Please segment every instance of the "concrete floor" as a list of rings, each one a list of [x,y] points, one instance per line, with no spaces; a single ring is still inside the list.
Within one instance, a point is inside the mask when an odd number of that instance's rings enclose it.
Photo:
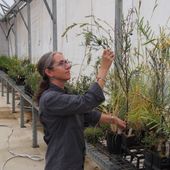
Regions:
[[[19,125],[19,112],[17,113],[13,114],[11,110],[11,104],[6,104],[6,97],[4,97],[0,96],[0,166],[1,170],[43,170],[44,168],[45,163],[44,158],[46,147],[46,145],[43,140],[43,134],[41,130],[38,131],[38,141],[39,147],[37,148],[32,148],[32,131],[30,117],[28,113],[25,119],[25,124],[26,128],[20,128]],[[85,166],[85,170],[101,170],[98,165],[87,156],[86,159]],[[39,155],[37,156],[43,160],[40,161],[35,161],[28,158],[21,157],[17,157],[11,158],[14,156],[8,151],[11,151],[17,154],[25,154],[28,156],[35,155]],[[19,109],[15,109],[17,110],[19,111]]]

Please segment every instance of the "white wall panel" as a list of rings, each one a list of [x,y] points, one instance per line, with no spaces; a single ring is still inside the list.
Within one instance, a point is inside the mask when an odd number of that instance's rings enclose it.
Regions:
[[[9,43],[9,52],[10,56],[15,56],[16,52],[15,54],[15,34],[14,36],[15,32],[14,27],[14,25],[11,30],[10,28],[13,23],[14,23],[14,19],[12,19],[12,21],[11,19],[7,25],[8,29],[8,32],[10,30],[8,39]]]
[[[0,55],[8,55],[8,43],[5,35],[7,33],[5,31],[5,34],[4,34],[3,30],[6,31],[6,26],[4,22],[3,24],[1,21],[0,25],[1,23],[2,29],[0,26]]]
[[[115,16],[115,1],[111,0],[107,0],[107,4],[105,0],[95,1],[97,0],[92,0],[92,5],[93,15],[94,15],[99,18],[106,21],[114,28]]]
[[[143,16],[145,20],[145,21],[149,21],[149,23],[154,31],[157,33],[159,32],[160,25],[161,26],[170,26],[170,21],[169,23],[170,15],[170,1],[168,0],[141,0],[141,5],[140,14],[141,18]],[[138,8],[139,0],[128,0],[124,1],[124,12],[132,6]],[[157,2],[157,7],[154,9],[155,6],[155,2]],[[154,12],[152,11],[154,10]]]
[[[72,29],[69,33],[67,39],[62,37],[61,36],[67,27],[75,22],[76,23],[81,23],[86,22],[85,16],[92,14],[104,20],[114,27],[115,17],[115,0],[57,0],[57,39],[58,51],[63,52],[65,56],[69,59],[73,61],[73,64],[78,64],[72,69],[75,76],[78,72],[78,68],[81,62],[84,55],[84,48],[80,45],[82,42],[84,40],[76,36],[80,31],[80,29]],[[31,3],[31,27],[32,49],[32,60],[35,64],[41,55],[47,52],[52,50],[53,46],[53,27],[51,18],[47,10],[43,0],[33,0]],[[151,19],[152,11],[154,4],[155,0],[150,1],[146,0],[142,0],[141,12],[141,16],[144,16],[146,20],[149,20],[151,25],[155,31],[159,31],[159,26],[170,25],[166,23],[170,15],[170,0],[158,0],[158,6],[155,11]],[[26,57],[28,54],[28,33],[22,20],[19,14],[17,14],[18,43],[18,53],[19,57]],[[134,6],[137,7],[139,0],[123,0],[123,10],[125,15],[127,14],[128,10]],[[10,53],[11,55],[15,54],[15,41],[13,33],[11,31],[10,36]],[[27,21],[27,7],[26,7],[21,11],[26,21]],[[47,0],[51,10],[52,8],[52,0]]]
[[[42,32],[41,42],[42,44],[42,49],[40,51],[40,56],[45,53],[49,51],[52,51],[53,47],[53,33],[52,28],[53,30],[52,22],[51,18],[44,3],[42,3],[41,16],[41,28],[40,28]],[[48,2],[50,8],[51,10],[52,5],[51,0],[46,1]],[[39,0],[41,1],[43,0]]]
[[[41,1],[39,4],[39,0],[34,0],[33,2],[32,0],[31,7],[31,35],[32,51],[32,60],[34,63],[34,59],[39,56],[40,50],[41,52],[42,46],[41,48],[42,44],[41,37],[42,37],[41,22],[42,5]]]
[[[31,4],[31,28],[32,46],[32,59],[33,63],[37,62],[37,61],[41,56],[43,54],[47,52],[52,50],[52,40],[53,42],[52,35],[52,21],[44,3],[42,0],[33,0]],[[47,1],[51,9],[51,0],[50,0],[48,1]]]
[[[62,23],[64,20],[64,26],[63,24],[61,29],[60,26],[60,24],[58,24],[58,28],[59,34],[58,32],[58,37],[60,37],[67,27],[74,23],[81,23],[86,22],[85,16],[90,15],[91,13],[91,0],[85,0],[87,1],[79,0],[65,0],[65,9],[62,9],[64,13],[63,12],[63,17],[66,17],[62,20],[61,21],[59,17],[58,19],[58,23]],[[68,33],[67,40],[67,42],[65,38],[58,42],[58,45],[61,41],[61,46],[59,45],[59,51],[62,46],[64,55],[70,60],[72,61],[75,66],[73,68],[72,66],[72,71],[75,76],[77,76],[78,71],[84,54],[84,49],[81,45],[82,41],[83,40],[79,38],[81,37],[77,37],[77,34],[80,33],[80,29],[78,28],[74,28]],[[58,9],[59,11],[59,7],[58,5]]]
[[[22,15],[26,23],[27,23],[27,9],[26,7],[21,10],[21,15],[19,13],[17,16],[17,37],[18,41],[17,44],[18,52],[18,56],[21,58],[28,58],[28,31],[25,25],[23,20],[22,20],[21,16]]]

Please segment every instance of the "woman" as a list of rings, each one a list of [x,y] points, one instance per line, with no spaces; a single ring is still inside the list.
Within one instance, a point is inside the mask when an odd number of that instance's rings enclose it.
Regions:
[[[41,57],[38,63],[37,67],[39,72],[43,79],[43,81],[40,85],[39,93],[37,99],[39,104],[40,112],[40,118],[43,125],[45,134],[44,139],[47,145],[46,160],[45,170],[83,170],[84,159],[85,151],[85,145],[83,133],[84,127],[88,125],[95,125],[99,122],[114,124],[118,125],[119,128],[125,128],[125,122],[121,120],[117,117],[112,117],[93,110],[96,107],[104,101],[103,89],[105,82],[105,78],[114,58],[114,53],[108,49],[104,50],[99,70],[97,76],[96,81],[89,89],[84,95],[76,95],[68,94],[64,88],[66,81],[70,79],[70,73],[71,65],[69,61],[65,59],[62,53],[58,52],[51,52],[46,54]]]

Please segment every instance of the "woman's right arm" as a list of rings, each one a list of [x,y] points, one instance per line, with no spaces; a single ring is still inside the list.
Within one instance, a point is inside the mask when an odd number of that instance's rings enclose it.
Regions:
[[[62,94],[58,94],[54,91],[49,93],[42,97],[40,104],[42,108],[46,108],[46,111],[50,114],[54,115],[52,114],[63,116],[88,112],[95,108],[96,107],[103,102],[105,98],[104,97],[102,89],[103,89],[105,83],[105,79],[109,69],[113,61],[114,57],[114,55],[112,51],[108,49],[107,49],[103,51],[100,67],[98,71],[97,77],[97,83],[94,83],[84,95],[76,95]]]
[[[107,74],[110,67],[114,59],[114,53],[109,49],[105,49],[103,52],[101,61],[100,68],[99,68],[97,76],[96,75],[97,81],[98,83],[101,88],[103,89],[103,88],[105,84]]]
[[[98,83],[94,83],[84,95],[75,95],[67,94],[55,91],[48,91],[48,92],[43,94],[40,100],[40,105],[41,111],[48,113],[48,115],[68,116],[71,115],[76,114],[80,114],[91,111],[93,109],[103,102],[105,98],[102,90]]]

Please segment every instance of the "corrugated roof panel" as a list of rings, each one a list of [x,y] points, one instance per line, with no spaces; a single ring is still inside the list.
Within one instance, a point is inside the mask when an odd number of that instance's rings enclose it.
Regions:
[[[15,2],[14,0],[0,0],[0,18],[1,18],[7,13],[10,8]]]

